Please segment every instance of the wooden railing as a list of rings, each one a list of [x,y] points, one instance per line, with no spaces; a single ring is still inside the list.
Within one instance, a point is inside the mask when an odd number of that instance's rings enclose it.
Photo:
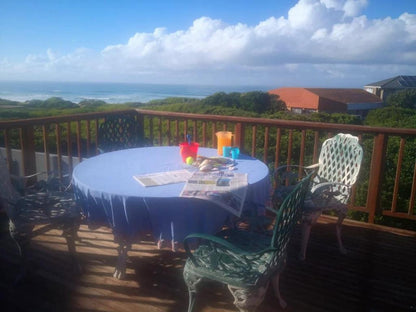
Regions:
[[[185,139],[187,133],[191,134],[194,140],[199,142],[200,146],[216,147],[216,132],[222,130],[232,131],[234,135],[234,145],[239,146],[242,152],[263,160],[271,169],[284,164],[297,164],[304,165],[316,163],[322,142],[327,138],[339,132],[350,133],[359,137],[364,149],[364,158],[358,182],[354,188],[350,206],[351,210],[364,213],[362,218],[371,223],[377,222],[377,218],[388,216],[401,219],[416,220],[416,129],[403,129],[282,120],[273,119],[179,113],[137,109],[129,110],[93,113],[8,121],[0,121],[0,145],[5,147],[9,168],[13,165],[12,149],[21,149],[22,174],[36,173],[35,151],[44,153],[44,167],[50,172],[50,154],[56,154],[59,174],[63,173],[62,159],[64,155],[68,158],[67,171],[72,173],[74,156],[78,161],[97,154],[97,134],[99,125],[109,114],[132,114],[136,117],[147,143],[153,145],[177,145]]]

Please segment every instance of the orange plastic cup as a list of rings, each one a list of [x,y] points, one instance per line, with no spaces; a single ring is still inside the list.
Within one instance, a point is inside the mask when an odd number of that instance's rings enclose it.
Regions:
[[[217,151],[218,155],[223,155],[223,146],[231,146],[232,134],[233,136],[232,132],[226,131],[218,131],[220,132],[216,132],[217,140]]]
[[[180,154],[184,163],[186,163],[186,160],[188,157],[192,157],[195,161],[196,160],[199,144],[200,143],[192,142],[190,144],[187,142],[183,142],[179,144],[180,148]]]

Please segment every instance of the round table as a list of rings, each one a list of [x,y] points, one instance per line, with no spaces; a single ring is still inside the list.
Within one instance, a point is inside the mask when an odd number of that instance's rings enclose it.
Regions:
[[[87,221],[90,226],[108,225],[112,228],[116,241],[127,251],[134,239],[142,233],[151,233],[156,241],[168,240],[182,242],[185,236],[191,233],[206,233],[213,234],[222,228],[231,214],[219,206],[209,201],[199,199],[179,197],[186,182],[148,187],[143,186],[132,176],[184,169],[192,169],[193,167],[183,163],[177,146],[164,146],[160,147],[148,147],[129,149],[106,153],[84,160],[73,169],[73,184],[76,197],[87,217]],[[266,165],[259,160],[245,155],[240,155],[236,167],[237,172],[248,173],[248,186],[244,209],[251,209],[261,213],[268,198],[270,185],[269,178],[269,171]],[[210,148],[199,148],[198,154],[209,157],[217,155],[217,150]]]

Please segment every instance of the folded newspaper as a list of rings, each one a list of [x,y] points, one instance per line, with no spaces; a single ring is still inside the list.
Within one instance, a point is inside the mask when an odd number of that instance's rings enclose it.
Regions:
[[[192,175],[192,171],[187,170],[183,169],[184,170],[179,170],[163,172],[154,173],[141,175],[135,175],[132,177],[142,185],[146,187],[163,185],[168,184],[184,182],[188,180]]]
[[[218,171],[204,172],[198,171],[193,173],[186,183],[180,195],[182,197],[190,197],[208,200],[217,204],[240,218],[242,212],[246,195],[248,185],[246,173],[236,173],[233,171]]]

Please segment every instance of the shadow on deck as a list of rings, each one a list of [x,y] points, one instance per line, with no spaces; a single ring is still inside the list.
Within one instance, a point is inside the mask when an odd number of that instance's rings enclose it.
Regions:
[[[84,224],[79,231],[81,242],[77,242],[77,250],[85,272],[79,276],[72,275],[65,242],[58,231],[51,230],[33,240],[34,256],[34,268],[21,285],[13,286],[13,281],[18,271],[17,250],[4,227],[3,219],[0,235],[0,306],[2,311],[82,311],[86,312],[119,311],[173,312],[186,311],[188,298],[187,290],[182,277],[182,269],[186,257],[183,252],[172,253],[169,249],[158,250],[153,242],[145,241],[133,245],[128,264],[126,281],[115,280],[112,275],[116,260],[116,252],[111,233],[106,227],[90,231]],[[289,251],[288,264],[281,278],[281,291],[288,304],[286,312],[299,311],[416,311],[416,234],[409,232],[394,233],[369,227],[355,222],[346,221],[343,229],[345,245],[350,252],[345,256],[339,254],[336,243],[333,218],[321,218],[320,223],[313,227],[306,262],[296,260],[300,237],[299,229],[295,232]],[[237,311],[227,288],[217,283],[205,282],[197,298],[195,312]],[[270,289],[259,309],[260,312],[281,311]]]

